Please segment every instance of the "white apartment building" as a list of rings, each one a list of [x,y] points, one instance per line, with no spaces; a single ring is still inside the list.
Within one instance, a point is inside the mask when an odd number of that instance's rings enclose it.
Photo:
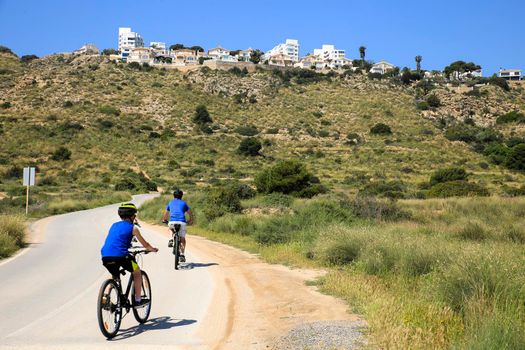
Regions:
[[[142,47],[144,47],[144,42],[142,37],[137,33],[131,31],[131,28],[121,27],[119,29],[119,36],[118,49],[121,55],[121,58],[125,61],[129,55],[132,49]]]
[[[149,48],[140,47],[138,48],[134,48],[129,50],[129,55],[127,55],[126,60],[127,63],[136,62],[143,64],[145,63],[152,64],[154,63],[154,60],[155,56],[153,51]]]
[[[521,80],[521,70],[513,69],[500,69],[498,73],[498,76],[507,80]]]
[[[282,56],[287,56],[292,63],[296,63],[299,62],[299,44],[298,40],[292,39],[286,39],[287,42],[279,44],[270,50],[265,53],[263,57],[263,61],[267,59],[271,65],[272,59],[272,57],[279,57],[279,61],[282,61]],[[288,61],[288,59],[285,60]]]
[[[345,54],[345,50],[337,49],[332,45],[323,44],[321,49],[314,49],[313,55],[321,58],[326,64],[330,68],[339,68],[348,63],[348,59],[346,59]]]
[[[247,48],[249,49],[239,51],[239,53],[234,57],[237,57],[238,61],[243,61],[247,62],[250,61],[252,52],[256,51],[255,50],[251,48]]]

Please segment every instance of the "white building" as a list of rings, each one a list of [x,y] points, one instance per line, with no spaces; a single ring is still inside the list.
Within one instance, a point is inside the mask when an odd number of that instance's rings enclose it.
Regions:
[[[294,68],[295,67],[306,69],[321,69],[325,68],[326,64],[326,63],[320,56],[316,55],[308,55],[304,57],[298,63],[294,64]]]
[[[344,65],[348,63],[348,59],[346,59],[345,54],[345,50],[336,49],[333,45],[329,45],[323,44],[321,49],[314,49],[313,55],[321,58],[325,62],[327,67],[332,68],[340,68]]]
[[[247,48],[249,49],[239,51],[239,53],[234,57],[237,57],[238,61],[242,61],[249,62],[251,58],[251,55],[255,50],[251,48]]]
[[[130,53],[132,49],[137,48],[144,47],[144,42],[142,37],[137,33],[131,31],[131,28],[119,27],[119,38],[118,49],[120,53],[123,60],[126,60]]]
[[[99,55],[100,52],[98,48],[93,44],[87,43],[89,44],[86,44],[80,48],[74,51],[73,50],[73,54],[80,55]]]
[[[384,74],[389,71],[393,70],[395,67],[396,66],[392,64],[383,60],[382,60],[379,62],[374,64],[370,70],[370,73],[378,73],[383,75]]]
[[[204,56],[205,53],[190,49],[179,49],[177,50],[171,50],[170,55],[172,59],[172,64],[179,66],[194,65],[199,64],[199,58]]]
[[[507,80],[521,80],[521,70],[511,69],[500,69],[498,75],[498,76]]]
[[[265,53],[263,57],[263,61],[268,60],[270,65],[272,61],[291,61],[293,64],[299,62],[299,44],[298,40],[292,39],[286,39],[286,42],[279,44],[270,50]],[[283,56],[287,57],[283,59]]]
[[[478,70],[463,72],[455,71],[451,74],[451,78],[457,80],[465,80],[473,78],[478,78],[483,77],[482,69],[478,69]]]
[[[149,48],[140,47],[136,48],[130,49],[129,53],[126,58],[126,63],[137,62],[142,64],[144,63],[153,64],[154,62],[155,55],[153,51]]]
[[[228,62],[236,62],[238,61],[237,57],[232,56],[230,55],[230,51],[220,46],[217,47],[209,50],[208,49],[208,54],[207,56],[214,60]]]

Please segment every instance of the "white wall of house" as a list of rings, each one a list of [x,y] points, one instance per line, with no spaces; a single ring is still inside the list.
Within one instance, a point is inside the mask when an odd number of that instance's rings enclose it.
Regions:
[[[339,68],[346,64],[348,60],[346,59],[345,54],[345,50],[337,49],[332,45],[323,44],[321,49],[314,49],[314,55],[319,57],[325,62],[328,67],[333,68]]]
[[[394,69],[395,67],[394,65],[383,60],[371,66],[370,73],[375,73],[384,74],[389,71]]]
[[[286,39],[286,42],[279,44],[264,54],[263,60],[270,60],[273,56],[283,55],[288,56],[293,63],[299,62],[299,44],[298,40],[292,39]]]
[[[509,70],[500,69],[498,75],[498,76],[507,80],[521,80],[521,70],[507,69]]]
[[[137,33],[131,31],[131,28],[123,27],[119,27],[118,48],[119,52],[120,51],[122,59],[126,59],[129,55],[132,49],[137,48],[144,47],[144,42],[142,37]]]

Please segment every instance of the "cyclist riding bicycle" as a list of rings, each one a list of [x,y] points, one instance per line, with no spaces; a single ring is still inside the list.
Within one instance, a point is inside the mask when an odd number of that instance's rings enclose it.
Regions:
[[[167,205],[166,209],[163,216],[163,222],[168,224],[170,227],[176,224],[180,224],[180,229],[179,233],[181,240],[181,244],[180,249],[181,253],[180,260],[181,262],[185,262],[185,256],[186,238],[185,240],[186,232],[186,226],[187,224],[191,225],[193,222],[193,215],[189,207],[186,202],[182,200],[183,195],[183,191],[179,189],[175,189],[173,193],[174,199],[170,201]],[[174,240],[170,239],[168,246],[171,247],[173,246],[173,241]],[[186,224],[186,213],[188,213],[188,221]]]
[[[111,227],[101,250],[102,260],[103,264],[113,276],[118,276],[121,267],[132,273],[133,277],[135,294],[135,307],[141,306],[149,302],[141,298],[141,271],[134,257],[129,254],[128,250],[130,246],[134,235],[144,248],[151,252],[157,252],[158,248],[151,246],[142,236],[138,228],[134,225],[137,215],[138,210],[132,202],[121,203],[118,209],[118,214],[122,221],[114,223]]]

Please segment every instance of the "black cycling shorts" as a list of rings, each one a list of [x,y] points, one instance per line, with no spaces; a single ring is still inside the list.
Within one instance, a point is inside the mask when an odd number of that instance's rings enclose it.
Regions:
[[[108,269],[112,276],[119,276],[119,272],[121,267],[127,271],[132,272],[138,269],[138,265],[134,257],[130,255],[122,257],[102,257],[102,262],[104,266]]]

